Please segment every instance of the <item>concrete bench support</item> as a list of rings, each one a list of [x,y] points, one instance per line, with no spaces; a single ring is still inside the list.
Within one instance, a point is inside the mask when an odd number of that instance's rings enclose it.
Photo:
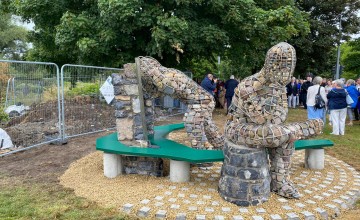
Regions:
[[[324,149],[306,149],[305,152],[305,168],[311,169],[314,170],[320,170],[324,169],[324,162],[325,156]]]
[[[188,162],[182,161],[170,160],[170,181],[173,182],[188,182],[190,179],[190,163]]]
[[[121,155],[115,154],[104,153],[103,156],[104,175],[109,178],[114,178],[117,176],[122,174],[123,172],[123,163]]]

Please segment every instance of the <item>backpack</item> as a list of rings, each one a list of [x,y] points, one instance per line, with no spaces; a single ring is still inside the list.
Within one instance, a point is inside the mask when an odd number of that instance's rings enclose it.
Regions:
[[[315,97],[315,104],[314,108],[317,109],[321,109],[325,107],[325,102],[321,96],[320,94],[320,90],[321,86],[319,86],[319,88],[318,92]]]

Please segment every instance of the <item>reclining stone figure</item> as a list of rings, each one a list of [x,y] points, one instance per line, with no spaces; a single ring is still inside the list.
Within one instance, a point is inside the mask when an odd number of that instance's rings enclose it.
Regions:
[[[187,113],[185,113],[184,120],[186,131],[191,141],[191,147],[199,149],[221,149],[223,145],[223,135],[219,133],[219,130],[212,120],[212,113],[215,107],[214,97],[194,81],[178,70],[164,67],[156,60],[150,57],[140,57],[140,66],[141,76],[143,83],[144,91],[154,98],[161,96],[167,95],[180,100],[187,105],[188,109]]]

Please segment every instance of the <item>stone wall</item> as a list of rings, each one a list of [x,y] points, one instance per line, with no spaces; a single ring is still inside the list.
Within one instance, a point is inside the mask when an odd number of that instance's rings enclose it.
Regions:
[[[141,101],[140,94],[136,72],[135,64],[124,64],[124,75],[112,74],[112,83],[113,81],[115,99],[114,100],[116,123],[118,136],[118,140],[129,146],[136,147],[150,147],[149,142],[145,140],[142,119]],[[123,156],[124,162],[124,170],[126,174],[139,174],[157,176],[163,176],[163,160],[158,158],[153,158],[130,156]],[[143,97],[144,103],[143,103],[146,122],[146,128],[150,136],[154,133],[154,102],[151,96],[144,92]]]
[[[115,98],[114,102],[116,122],[118,135],[118,140],[127,145],[143,147],[147,147],[148,143],[144,141],[144,131],[142,122],[140,97],[139,96],[139,88],[136,73],[135,64],[124,64],[124,75],[114,74],[112,76],[113,81]],[[153,129],[154,125],[154,105],[152,97],[146,93],[143,95],[144,101],[144,108],[146,120],[147,130],[150,135],[154,133]]]

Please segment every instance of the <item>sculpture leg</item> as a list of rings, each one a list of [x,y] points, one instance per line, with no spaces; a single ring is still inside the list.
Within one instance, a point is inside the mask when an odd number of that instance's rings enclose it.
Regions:
[[[298,199],[300,196],[297,190],[293,184],[290,180],[290,175],[291,157],[294,151],[294,143],[286,144],[284,146],[276,148],[269,148],[268,150],[270,158],[271,164],[270,170],[271,172],[271,190],[281,196],[288,198],[294,198]]]
[[[207,143],[207,139],[205,135],[204,126],[204,116],[200,108],[200,104],[189,104],[188,107],[188,112],[186,113],[185,114],[184,118],[185,128],[188,135],[191,141],[191,147],[199,149],[204,149],[206,148],[205,143]]]
[[[212,113],[214,109],[215,105],[215,104],[212,100],[204,110],[203,110],[202,114],[204,117],[204,123],[205,133],[208,140],[215,150],[216,149],[221,149],[224,145],[224,136],[219,133],[219,129],[218,128],[215,124],[212,119]]]
[[[209,119],[206,118],[204,123],[205,125],[205,132],[206,136],[211,144],[212,144],[214,149],[220,149],[223,147],[224,143],[224,137],[217,131],[219,130],[218,128],[213,122],[211,118]]]

